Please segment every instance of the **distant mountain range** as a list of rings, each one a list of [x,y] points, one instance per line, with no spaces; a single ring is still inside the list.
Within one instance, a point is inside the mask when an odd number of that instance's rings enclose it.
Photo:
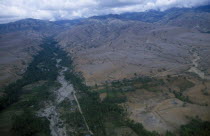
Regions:
[[[6,62],[9,68],[9,59],[13,65],[18,59],[18,64],[22,65],[23,60],[29,62],[31,59],[26,59],[19,53],[29,53],[25,56],[29,58],[39,50],[39,45],[43,37],[54,36],[61,46],[69,52],[76,54],[80,54],[83,51],[87,51],[94,48],[99,49],[104,53],[109,52],[109,49],[115,50],[120,47],[123,51],[132,46],[142,45],[149,45],[141,48],[151,49],[153,44],[155,51],[162,51],[168,48],[168,46],[160,47],[166,44],[172,44],[177,47],[180,44],[187,45],[191,45],[191,37],[196,33],[197,40],[193,39],[194,43],[201,44],[201,42],[208,43],[204,35],[202,35],[210,32],[210,5],[193,8],[175,8],[164,11],[164,12],[152,10],[145,12],[126,13],[117,15],[118,14],[112,14],[100,16],[95,16],[88,18],[84,18],[72,20],[67,20],[51,21],[32,19],[25,19],[5,24],[0,24],[0,40],[2,56],[6,58],[11,57],[6,61],[2,59],[2,69],[7,70]],[[170,59],[166,60],[171,62],[171,57],[167,55]],[[154,50],[151,55],[157,54]],[[187,53],[182,51],[184,57]],[[207,67],[208,63],[204,63],[205,67]],[[163,52],[170,52],[169,49]],[[178,55],[174,51],[176,58]],[[12,69],[10,73],[15,72]],[[94,54],[100,53],[99,51]],[[93,61],[92,57],[90,62]],[[174,49],[178,50],[178,47]],[[17,48],[21,48],[18,51]]]
[[[193,8],[173,8],[162,12],[160,11],[155,10],[151,10],[144,12],[134,12],[119,14],[112,14],[101,16],[95,16],[89,18],[96,19],[105,19],[112,18],[126,20],[132,20],[139,21],[148,22],[152,23],[157,22],[163,19],[168,17],[169,16],[177,16],[187,12],[210,12],[210,5],[206,5],[208,6],[204,6]]]
[[[31,30],[43,32],[46,31],[50,32],[63,29],[76,25],[82,24],[86,23],[86,20],[95,19],[99,20],[114,19],[127,20],[140,21],[150,23],[164,22],[168,22],[172,20],[176,19],[188,13],[194,14],[205,13],[210,13],[210,5],[206,6],[199,7],[193,8],[173,8],[162,12],[160,11],[155,10],[151,10],[144,12],[134,12],[119,14],[112,14],[99,16],[95,16],[88,18],[84,18],[72,20],[62,20],[51,22],[53,21],[47,21],[35,19],[25,19],[5,24],[0,24],[0,33],[3,33],[12,31]]]

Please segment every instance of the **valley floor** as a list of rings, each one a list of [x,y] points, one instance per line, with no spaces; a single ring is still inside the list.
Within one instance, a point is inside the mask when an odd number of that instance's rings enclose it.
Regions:
[[[100,85],[91,86],[87,86],[82,77],[81,73],[76,72],[71,57],[60,48],[56,47],[57,43],[52,39],[48,39],[44,43],[43,49],[32,61],[22,79],[8,86],[3,93],[0,103],[1,110],[0,115],[0,131],[2,136],[22,136],[26,135],[57,136],[82,136],[86,135],[105,136],[122,136],[126,135],[133,136],[157,136],[161,135],[172,136],[175,134],[179,135],[182,133],[186,136],[190,134],[192,129],[193,125],[186,126],[192,119],[203,133],[208,133],[208,130],[204,130],[203,124],[208,123],[202,121],[210,121],[210,81],[202,79],[198,73],[193,71],[196,74],[184,73],[179,75],[167,76],[155,76],[151,77],[135,75],[135,77],[128,79],[118,80]],[[195,55],[192,68],[199,71],[197,62],[200,58]],[[207,129],[210,127],[207,124]],[[197,134],[201,133],[198,130]]]

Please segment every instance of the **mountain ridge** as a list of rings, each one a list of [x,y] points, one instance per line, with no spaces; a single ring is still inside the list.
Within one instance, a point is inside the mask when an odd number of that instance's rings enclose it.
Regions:
[[[162,20],[166,20],[169,21],[175,17],[181,16],[183,14],[187,12],[191,12],[196,13],[202,12],[205,13],[205,12],[209,13],[210,11],[210,5],[206,5],[208,6],[204,6],[193,8],[172,8],[165,11],[151,10],[143,12],[134,12],[119,14],[110,14],[106,15],[94,16],[87,18],[76,19],[70,20],[61,20],[53,21],[34,19],[30,18],[19,20],[17,21],[4,24],[0,24],[0,33],[11,32],[9,31],[14,31],[29,30],[27,29],[44,32],[45,31],[49,31],[49,29],[65,29],[75,25],[85,24],[87,20],[94,19],[101,20],[112,19],[127,20],[140,21],[150,23],[158,23]]]

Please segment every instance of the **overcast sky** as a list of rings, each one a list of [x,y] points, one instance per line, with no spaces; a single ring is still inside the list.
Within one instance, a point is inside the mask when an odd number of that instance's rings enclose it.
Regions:
[[[147,10],[152,9],[157,9],[164,10],[173,7],[192,7],[197,6],[204,5],[210,2],[210,0],[0,0],[0,23],[5,23],[19,19],[30,18],[49,20],[51,21],[63,19],[73,19],[83,17],[87,17],[95,15],[100,15],[112,13],[117,14],[125,12],[138,12]]]

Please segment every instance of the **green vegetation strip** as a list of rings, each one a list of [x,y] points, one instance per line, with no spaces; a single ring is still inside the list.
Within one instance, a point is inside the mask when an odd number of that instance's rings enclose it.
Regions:
[[[4,88],[3,95],[0,99],[0,120],[4,120],[0,124],[0,131],[6,132],[1,135],[5,136],[11,134],[14,136],[32,136],[36,135],[45,136],[49,136],[50,134],[49,125],[49,121],[45,118],[41,118],[36,115],[37,110],[43,107],[42,101],[53,100],[54,96],[52,90],[60,86],[56,81],[57,75],[58,77],[59,68],[56,67],[56,59],[63,55],[59,48],[56,47],[56,42],[50,38],[51,39],[44,39],[43,44],[40,46],[43,48],[38,54],[34,56],[32,61],[29,65],[27,69],[22,78]],[[4,115],[7,114],[6,120]]]
[[[43,50],[36,55],[23,76],[23,78],[11,84],[4,89],[4,96],[0,98],[0,119],[6,115],[5,113],[18,112],[15,114],[11,114],[2,122],[0,122],[0,126],[8,125],[7,127],[12,129],[12,135],[17,136],[50,136],[49,125],[49,121],[44,118],[40,118],[36,116],[35,112],[43,106],[42,101],[54,99],[53,94],[51,91],[54,88],[59,87],[59,84],[55,82],[58,75],[59,68],[56,67],[56,59],[61,59],[60,65],[70,68],[65,73],[65,77],[74,87],[79,97],[79,101],[83,112],[91,131],[93,132],[95,136],[118,136],[121,132],[126,130],[126,133],[141,136],[159,136],[158,132],[152,132],[148,131],[140,124],[128,119],[126,111],[118,104],[126,101],[126,97],[122,97],[124,92],[131,91],[135,91],[136,87],[132,87],[134,83],[141,83],[140,88],[148,89],[149,87],[164,84],[163,81],[156,80],[146,77],[136,78],[132,80],[126,80],[113,82],[111,86],[100,92],[108,92],[108,97],[102,101],[99,98],[99,92],[93,91],[90,87],[86,86],[82,77],[82,74],[75,72],[71,57],[66,53],[57,47],[56,46],[57,43],[52,39],[45,39],[42,46]],[[70,101],[64,101],[60,106],[63,111],[62,118],[66,120],[64,121],[75,131],[67,133],[70,135],[79,136],[84,136],[84,123],[78,110],[70,111],[69,109]],[[180,132],[180,136],[207,136],[210,132],[209,122],[204,122],[198,119],[193,119],[190,123],[181,127]],[[35,86],[30,89],[24,89],[25,86],[34,84],[44,80],[45,82],[39,86]],[[182,89],[185,89],[192,85],[189,84],[185,86],[181,86]],[[166,136],[173,136],[175,135],[167,131]],[[11,121],[11,127],[9,123],[7,123]],[[73,102],[72,107],[75,107]]]
[[[125,101],[123,97],[117,98],[116,96],[120,95],[116,93],[123,93],[129,91],[135,91],[135,88],[129,87],[125,89],[126,86],[131,86],[135,83],[140,83],[142,84],[140,88],[144,88],[146,89],[152,86],[161,85],[165,83],[161,80],[157,80],[145,77],[135,78],[131,80],[127,80],[112,82],[111,87],[107,87],[104,89],[102,89],[98,92],[85,85],[84,81],[80,74],[78,74],[72,69],[65,73],[65,78],[71,82],[76,90],[80,97],[79,100],[84,114],[90,128],[93,132],[95,136],[111,136],[111,131],[115,130],[119,130],[119,128],[129,128],[139,136],[159,136],[158,132],[152,132],[148,131],[139,123],[137,123],[127,118],[126,111],[117,103],[121,103]],[[191,123],[181,127],[180,132],[181,136],[191,136],[192,134],[201,136],[207,136],[209,127],[209,122],[196,121],[198,119],[193,119]],[[184,90],[193,86],[194,85],[189,82],[180,85],[180,88]],[[99,94],[105,92],[109,94],[106,99],[102,101],[99,98]],[[193,132],[193,126],[192,122],[196,122],[195,126],[199,126],[200,131],[196,131],[195,134]],[[165,136],[174,136],[176,135],[170,132],[166,132]],[[118,134],[117,132],[112,135],[117,136]],[[117,87],[119,89],[124,91],[116,90]],[[96,88],[98,87],[96,84]]]
[[[125,127],[129,128],[137,134],[137,135],[142,136],[155,136],[160,135],[156,132],[150,132],[144,129],[142,125],[139,123],[135,123],[127,118],[127,114],[126,113],[122,107],[118,105],[119,101],[123,101],[121,100],[115,100],[110,98],[101,102],[99,98],[99,93],[97,92],[92,91],[90,87],[86,86],[83,79],[80,74],[76,73],[73,68],[73,66],[70,67],[73,69],[71,69],[65,73],[65,77],[69,82],[73,84],[77,92],[80,97],[79,101],[85,117],[89,126],[90,126],[91,131],[93,132],[95,136],[108,136],[107,133],[109,133],[105,130],[110,126],[106,126],[106,124],[110,124],[111,123],[113,127],[110,129],[115,129],[123,127]],[[142,80],[146,82],[147,82],[148,78],[147,80]],[[124,81],[124,82],[129,83],[129,82]],[[115,84],[118,85],[118,83]]]

